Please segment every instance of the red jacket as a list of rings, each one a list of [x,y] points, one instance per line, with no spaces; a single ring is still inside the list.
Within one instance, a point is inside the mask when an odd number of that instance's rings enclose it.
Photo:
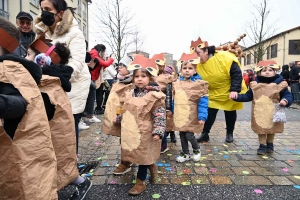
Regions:
[[[246,86],[249,86],[250,80],[249,81],[249,77],[246,73],[245,75],[244,73],[243,78],[245,82]]]
[[[92,58],[97,58],[99,62],[99,63],[96,67],[95,65],[95,69],[91,71],[91,77],[93,81],[95,81],[99,78],[100,74],[100,71],[103,66],[105,68],[111,65],[114,61],[114,59],[112,58],[110,58],[106,61],[105,61],[101,58],[100,57],[97,50],[93,48],[92,50],[91,48],[90,54]]]

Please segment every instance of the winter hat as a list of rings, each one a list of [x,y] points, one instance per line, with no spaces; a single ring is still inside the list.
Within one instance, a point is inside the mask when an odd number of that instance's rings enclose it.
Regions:
[[[128,67],[128,66],[132,61],[132,59],[130,57],[126,56],[124,56],[120,61],[119,63],[121,63],[127,67]]]
[[[171,66],[166,66],[164,69],[164,74],[168,74],[173,75],[174,73],[174,68]]]
[[[122,75],[118,73],[117,76],[118,81],[122,83],[128,83],[132,81],[133,71],[134,70],[130,70],[129,67],[129,66],[132,61],[132,59],[130,57],[126,56],[125,56],[120,60],[119,64],[123,64],[127,69],[129,72],[129,74],[127,75]]]

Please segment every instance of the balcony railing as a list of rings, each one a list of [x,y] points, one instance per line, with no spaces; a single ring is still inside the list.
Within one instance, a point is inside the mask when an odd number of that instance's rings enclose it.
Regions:
[[[85,10],[83,10],[83,20],[87,21],[87,14]]]
[[[39,1],[37,0],[30,0],[31,3],[37,7],[39,7]]]
[[[1,9],[0,10],[0,16],[1,16],[7,19],[8,21],[9,19],[9,15],[11,15],[7,12]]]

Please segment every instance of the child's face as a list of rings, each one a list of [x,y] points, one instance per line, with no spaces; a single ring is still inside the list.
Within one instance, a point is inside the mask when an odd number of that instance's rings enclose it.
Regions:
[[[146,75],[146,72],[142,72],[142,71],[143,70],[139,69],[135,72],[134,77],[134,82],[135,86],[139,88],[143,88],[147,86],[147,84],[148,86],[150,82],[150,78]]]
[[[127,66],[126,68],[123,64],[120,64],[118,70],[119,74],[124,76],[129,74],[131,73],[127,70]]]
[[[275,74],[275,70],[269,67],[264,67],[261,71],[261,73],[260,71],[261,76],[267,77],[271,77],[275,76],[276,72]]]
[[[184,78],[189,78],[195,74],[196,73],[195,66],[192,64],[188,62],[188,63],[182,65],[181,72],[183,74]]]
[[[27,51],[27,56],[25,58],[28,60],[34,61],[34,59],[36,55],[34,51],[29,47]]]

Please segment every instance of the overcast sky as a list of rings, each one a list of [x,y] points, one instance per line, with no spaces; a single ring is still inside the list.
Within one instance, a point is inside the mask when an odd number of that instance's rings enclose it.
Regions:
[[[252,14],[255,10],[252,4],[259,4],[261,0],[196,0],[123,0],[123,6],[128,6],[134,15],[133,24],[138,24],[138,26],[144,36],[145,40],[144,44],[141,50],[148,52],[151,56],[156,53],[167,52],[173,54],[173,59],[177,60],[183,52],[188,53],[191,40],[196,40],[199,36],[204,40],[208,41],[209,45],[218,45],[230,41],[234,41],[237,37],[243,33],[248,23],[254,19]],[[271,11],[269,18],[270,23],[275,22],[278,29],[278,33],[295,27],[300,26],[300,0],[269,0]],[[99,34],[100,30],[94,18],[101,17],[101,13],[97,12],[96,4],[101,4],[101,2],[109,0],[94,0],[89,7],[89,32],[90,48],[98,43],[103,43]],[[109,53],[111,52],[107,44],[106,46]]]

